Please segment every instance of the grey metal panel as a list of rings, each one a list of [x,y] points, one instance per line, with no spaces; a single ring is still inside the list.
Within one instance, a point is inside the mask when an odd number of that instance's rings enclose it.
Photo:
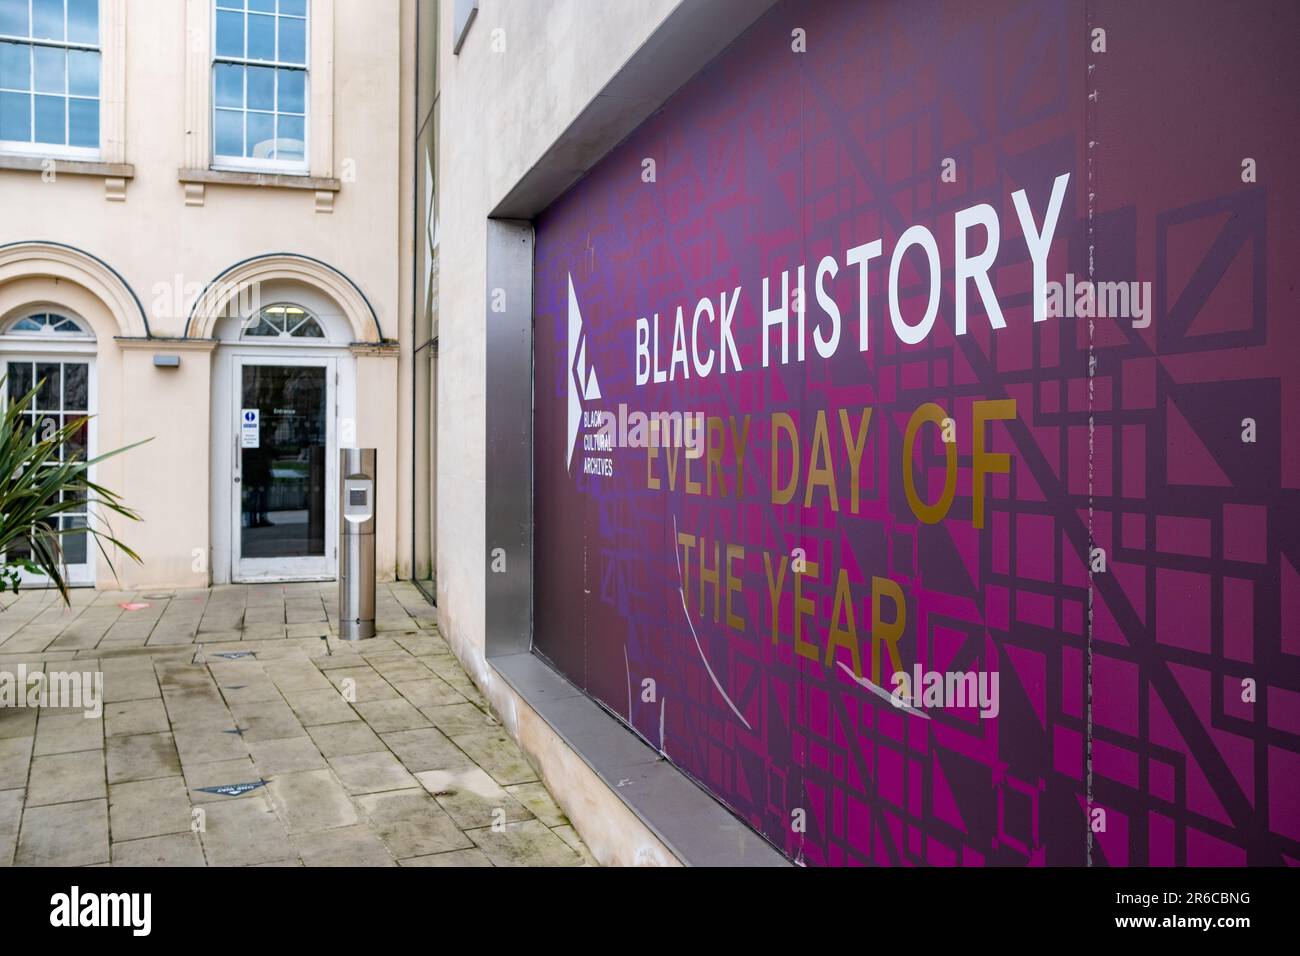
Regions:
[[[642,766],[660,761],[660,755],[627,727],[611,715],[593,700],[584,695],[549,701],[546,705],[544,716],[550,726],[594,769],[609,783],[616,783],[620,773],[631,767]]]
[[[724,866],[789,866],[789,862],[759,835],[616,719],[531,652],[491,658],[492,667],[675,855],[689,865]]]
[[[666,760],[626,769],[614,785],[616,792],[681,860],[695,866],[788,867],[791,863],[752,828],[732,815],[697,784]]]
[[[632,132],[774,4],[777,0],[683,0],[537,162],[494,208],[492,217],[534,218]]]
[[[492,665],[518,693],[535,706],[540,702],[583,696],[582,690],[543,662],[539,667],[539,660],[533,654],[525,652],[491,657],[490,661]]]
[[[532,621],[532,424],[533,420],[532,301],[533,231],[529,222],[492,219],[487,222],[486,276],[486,450],[487,460],[485,489],[486,517],[486,592],[485,651],[487,655],[525,651],[531,647]]]

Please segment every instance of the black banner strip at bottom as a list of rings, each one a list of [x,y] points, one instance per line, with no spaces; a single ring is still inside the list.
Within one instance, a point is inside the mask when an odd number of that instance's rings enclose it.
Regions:
[[[993,933],[1051,925],[1068,939],[1116,934],[1193,933],[1226,941],[1240,931],[1283,929],[1294,920],[1300,878],[1285,868],[1208,869],[1043,869],[1033,870],[791,869],[712,870],[480,869],[403,868],[75,869],[0,869],[0,892],[8,940],[16,942],[30,935],[92,934],[117,943],[202,941],[204,947],[277,941],[345,943],[373,943],[376,930],[420,934],[436,926],[438,933],[493,934],[501,919],[520,927],[564,923],[570,940],[582,938],[584,922],[597,917],[680,922],[687,932],[704,900],[714,917],[726,914],[729,929],[766,934],[800,922],[792,916],[803,904],[821,906],[862,927],[863,941],[873,938],[874,913],[925,928],[926,935],[969,934],[976,926]]]

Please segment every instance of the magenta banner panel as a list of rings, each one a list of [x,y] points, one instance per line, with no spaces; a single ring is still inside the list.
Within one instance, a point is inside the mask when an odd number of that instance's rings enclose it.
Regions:
[[[795,861],[807,865],[1284,865],[1300,860],[1300,339],[1296,272],[1300,7],[1292,3],[957,2],[780,2],[536,222],[535,650]]]

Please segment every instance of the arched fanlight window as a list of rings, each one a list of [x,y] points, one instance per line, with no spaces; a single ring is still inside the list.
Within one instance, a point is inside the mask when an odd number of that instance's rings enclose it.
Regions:
[[[74,338],[93,338],[93,334],[77,320],[57,313],[41,312],[26,315],[16,320],[5,330],[6,334],[22,336],[49,336]]]
[[[320,324],[305,308],[290,304],[276,304],[264,308],[245,322],[241,335],[244,339],[253,338],[261,339],[272,338],[303,338],[322,339],[327,338]]]

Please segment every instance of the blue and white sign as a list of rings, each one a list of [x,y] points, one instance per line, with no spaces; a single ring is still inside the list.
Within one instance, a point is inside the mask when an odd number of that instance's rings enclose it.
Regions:
[[[260,411],[255,408],[246,408],[241,411],[241,447],[257,449],[260,445]]]

